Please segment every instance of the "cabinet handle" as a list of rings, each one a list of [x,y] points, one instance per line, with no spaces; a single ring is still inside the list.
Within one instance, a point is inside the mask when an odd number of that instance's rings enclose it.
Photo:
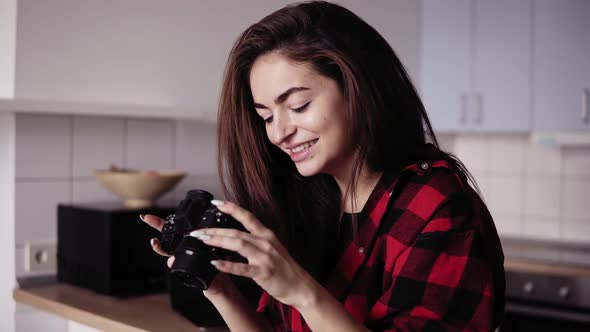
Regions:
[[[467,93],[461,93],[460,97],[461,101],[461,106],[460,123],[465,124],[467,120],[467,109],[468,97]]]
[[[475,121],[477,124],[481,124],[483,120],[484,115],[483,108],[483,98],[482,94],[478,92],[478,93],[474,94],[476,95],[476,100],[477,106],[476,111],[477,109],[477,114],[475,120]]]
[[[590,110],[589,109],[590,89],[586,88],[583,93],[582,106],[581,118],[584,123],[588,123]]]

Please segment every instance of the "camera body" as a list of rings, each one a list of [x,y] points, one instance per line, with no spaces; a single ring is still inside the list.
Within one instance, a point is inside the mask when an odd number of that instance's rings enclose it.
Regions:
[[[187,286],[203,290],[208,288],[218,271],[210,262],[214,260],[225,260],[246,262],[245,258],[234,252],[219,248],[212,247],[207,245],[199,239],[189,236],[190,232],[197,229],[210,228],[230,228],[245,231],[242,225],[232,217],[223,213],[210,203],[214,196],[208,192],[203,190],[191,190],[179,204],[174,213],[167,217],[161,233],[161,248],[168,253],[176,257],[169,273],[181,280]]]

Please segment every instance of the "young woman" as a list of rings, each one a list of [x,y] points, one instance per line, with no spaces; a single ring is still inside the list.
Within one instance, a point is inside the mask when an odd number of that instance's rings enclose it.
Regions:
[[[494,331],[503,317],[504,289],[503,253],[492,219],[482,200],[468,183],[469,174],[458,160],[439,149],[425,110],[406,72],[392,49],[377,31],[347,9],[327,2],[310,2],[287,6],[266,17],[246,30],[233,47],[226,69],[218,117],[219,171],[227,201],[212,201],[221,211],[231,215],[245,226],[248,232],[223,229],[199,230],[191,234],[209,245],[235,251],[248,259],[247,263],[212,261],[221,272],[252,278],[264,290],[257,309],[249,308],[226,274],[220,273],[205,293],[233,331],[462,331],[467,330]],[[163,221],[154,216],[144,216],[144,221],[159,229]],[[153,242],[155,251],[162,252],[157,240]]]

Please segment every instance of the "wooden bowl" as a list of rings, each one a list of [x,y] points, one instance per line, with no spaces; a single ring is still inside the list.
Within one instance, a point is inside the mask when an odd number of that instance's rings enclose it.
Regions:
[[[119,197],[124,201],[124,205],[129,208],[144,208],[152,206],[157,199],[165,193],[171,190],[186,176],[185,172],[169,170],[154,170],[147,171],[131,170],[95,170],[94,174],[96,178],[106,189]]]

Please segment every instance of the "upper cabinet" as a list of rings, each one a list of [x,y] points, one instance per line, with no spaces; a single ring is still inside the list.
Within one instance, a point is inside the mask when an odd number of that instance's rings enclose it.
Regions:
[[[436,0],[423,0],[421,11],[421,95],[435,130],[451,132],[489,131],[498,132],[523,132],[530,130],[531,109],[530,105],[531,47],[532,1]]]
[[[534,54],[533,90],[534,128],[541,130],[590,130],[590,90],[590,1],[584,0],[564,0],[560,1],[544,0],[535,0],[534,5],[534,40],[533,44]]]

